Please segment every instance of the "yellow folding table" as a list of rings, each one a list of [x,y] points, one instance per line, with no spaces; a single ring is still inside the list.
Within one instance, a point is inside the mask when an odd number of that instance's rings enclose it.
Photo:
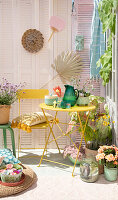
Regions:
[[[70,166],[62,163],[61,163],[53,161],[46,159],[42,158],[44,157],[44,154],[47,148],[48,143],[53,142],[51,141],[55,141],[57,147],[59,151],[60,154],[60,149],[58,143],[57,144],[57,139],[58,139],[63,136],[65,136],[69,137],[71,141],[74,145],[78,151],[76,158],[75,163],[73,167],[72,176],[74,176],[74,172],[77,160],[81,146],[83,139],[85,140],[85,144],[86,142],[85,137],[84,135],[86,127],[89,117],[90,111],[94,110],[95,108],[95,106],[75,106],[70,108],[64,109],[55,107],[57,108],[52,107],[54,106],[49,106],[44,103],[42,103],[41,105],[40,103],[40,108],[41,108],[44,114],[46,120],[48,124],[50,129],[45,145],[43,153],[39,164],[38,167],[41,165],[43,159],[44,160],[45,160],[49,162],[53,162],[59,164],[67,166]],[[79,121],[79,124],[82,131],[80,144],[78,149],[75,144],[72,140],[72,139],[69,134],[65,133],[64,133],[59,124],[59,123],[62,124],[67,124],[69,123],[64,123],[60,121],[59,120],[57,117],[58,112],[77,112],[78,117]],[[53,121],[48,121],[48,120],[45,114],[45,110],[48,110],[55,111],[55,115]],[[84,111],[88,111],[87,117],[84,125],[83,126],[81,120],[80,116],[80,112],[86,112]],[[54,124],[57,125],[60,130],[60,131],[62,134],[56,138],[54,134],[53,129]],[[50,141],[49,140],[51,133],[54,139]]]

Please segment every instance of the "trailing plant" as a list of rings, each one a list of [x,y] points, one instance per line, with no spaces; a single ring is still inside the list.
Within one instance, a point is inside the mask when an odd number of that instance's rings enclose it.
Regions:
[[[116,14],[116,9],[118,5],[118,0],[100,0],[98,4],[98,8],[99,16],[103,26],[103,33],[105,33],[108,29],[110,30],[110,34],[108,40],[107,49],[103,55],[100,58],[97,62],[97,67],[100,67],[102,64],[102,67],[99,72],[101,77],[103,80],[103,84],[105,87],[106,83],[108,83],[110,78],[110,74],[112,70],[112,38],[115,34],[115,30]]]

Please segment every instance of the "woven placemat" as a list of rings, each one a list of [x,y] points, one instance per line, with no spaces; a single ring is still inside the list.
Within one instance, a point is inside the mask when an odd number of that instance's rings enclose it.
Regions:
[[[22,184],[17,186],[11,187],[0,185],[0,197],[10,196],[11,195],[19,193],[25,190],[31,186],[35,181],[36,183],[37,177],[34,171],[29,167],[25,165],[22,166],[24,166],[23,169],[24,167],[23,171],[25,175],[25,179],[23,183]]]

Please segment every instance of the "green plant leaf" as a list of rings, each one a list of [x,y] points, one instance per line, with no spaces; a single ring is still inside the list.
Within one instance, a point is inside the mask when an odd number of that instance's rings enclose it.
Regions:
[[[98,8],[99,16],[103,26],[103,32],[106,32],[109,28],[111,33],[108,39],[107,50],[105,52],[96,63],[98,69],[98,67],[102,66],[102,67],[99,73],[100,73],[100,75],[103,80],[103,84],[104,86],[109,82],[110,74],[112,70],[112,36],[115,35],[115,31],[116,15],[116,9],[118,5],[118,0],[100,0],[98,3]],[[114,13],[113,11],[114,9]]]

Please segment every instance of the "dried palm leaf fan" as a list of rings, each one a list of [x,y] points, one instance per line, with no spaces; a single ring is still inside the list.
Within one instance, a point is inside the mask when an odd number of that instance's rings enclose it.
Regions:
[[[49,83],[49,82],[53,80],[58,76],[59,76],[64,84],[68,81],[70,82],[71,80],[71,78],[78,76],[81,70],[82,66],[82,64],[80,56],[78,53],[66,51],[67,52],[63,52],[59,55],[57,57],[54,61],[54,62],[51,66],[57,73],[57,75],[53,77],[50,81],[41,87],[42,88],[46,87]]]
[[[53,69],[55,69],[57,73],[57,75],[59,75],[63,82],[68,81],[70,81],[72,77],[78,76],[79,72],[80,74],[80,70],[82,67],[82,65],[80,57],[77,53],[69,52],[67,50],[66,54],[65,52],[62,52],[62,54],[57,56],[58,57],[54,60],[54,64],[51,65]]]

